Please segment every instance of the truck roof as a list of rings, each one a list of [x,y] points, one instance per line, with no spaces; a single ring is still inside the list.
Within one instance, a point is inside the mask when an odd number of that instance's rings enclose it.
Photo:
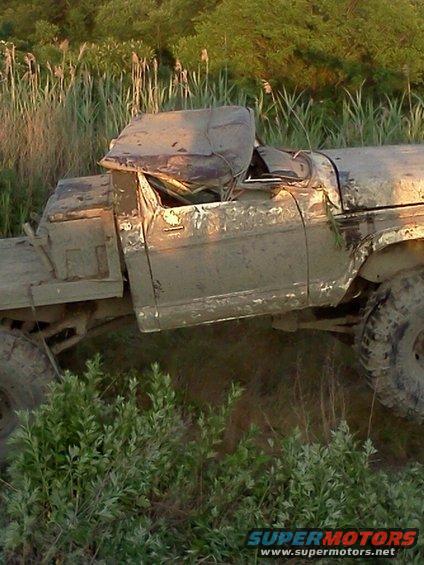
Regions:
[[[253,110],[239,106],[226,106],[214,108],[165,112],[157,114],[143,114],[134,118],[122,132],[109,152],[101,161],[101,165],[108,169],[140,172],[168,180],[176,180],[186,185],[213,187],[225,185],[246,172],[251,162],[255,139],[255,126]]]

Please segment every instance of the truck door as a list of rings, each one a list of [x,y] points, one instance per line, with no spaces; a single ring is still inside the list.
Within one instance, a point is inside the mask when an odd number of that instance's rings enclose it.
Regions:
[[[255,200],[221,202],[165,208],[159,205],[145,229],[145,235],[159,319],[159,328],[164,329],[228,319],[283,312],[287,310],[304,307],[307,302],[307,258],[304,228],[296,202],[291,194],[282,190],[274,200],[267,195]]]

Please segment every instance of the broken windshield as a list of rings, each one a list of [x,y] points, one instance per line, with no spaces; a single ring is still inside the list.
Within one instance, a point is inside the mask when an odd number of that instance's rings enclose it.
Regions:
[[[258,183],[280,182],[284,181],[289,182],[301,182],[311,178],[311,166],[310,161],[306,153],[302,151],[295,152],[286,151],[269,146],[257,146],[254,151],[253,158],[244,182],[251,183]]]

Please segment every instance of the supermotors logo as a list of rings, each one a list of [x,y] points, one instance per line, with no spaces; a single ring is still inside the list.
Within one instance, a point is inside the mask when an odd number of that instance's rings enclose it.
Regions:
[[[418,529],[412,529],[265,529],[252,529],[248,534],[246,541],[246,546],[259,552],[259,557],[282,558],[291,558],[295,557],[320,559],[324,557],[337,558],[345,557],[352,558],[374,558],[379,557],[392,558],[396,557],[399,550],[413,547],[416,543],[418,538]]]

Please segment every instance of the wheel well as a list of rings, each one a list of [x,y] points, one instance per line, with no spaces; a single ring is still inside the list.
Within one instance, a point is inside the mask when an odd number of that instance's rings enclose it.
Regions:
[[[394,243],[382,249],[371,254],[360,269],[358,274],[364,279],[370,282],[376,283],[380,283],[392,277],[401,271],[412,269],[424,264],[424,239],[419,239],[415,240],[411,240]]]
[[[57,354],[75,345],[88,335],[96,335],[104,331],[114,331],[123,325],[131,322],[134,318],[134,311],[130,294],[128,292],[122,297],[83,302],[79,302],[47,307],[37,307],[32,310],[28,309],[12,310],[0,312],[0,329],[13,330],[19,330],[26,334],[30,335],[33,340],[47,341],[52,353]]]

